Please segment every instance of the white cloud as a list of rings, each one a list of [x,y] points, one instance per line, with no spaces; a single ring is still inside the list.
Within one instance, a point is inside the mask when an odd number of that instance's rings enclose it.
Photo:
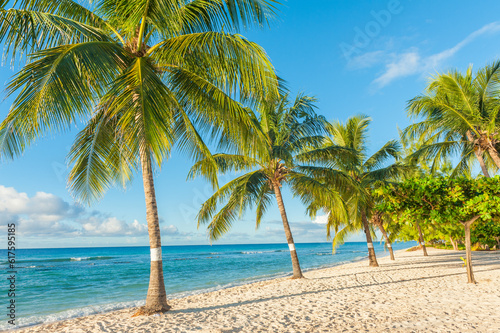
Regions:
[[[18,215],[25,215],[38,221],[56,222],[66,218],[74,217],[83,212],[82,208],[75,205],[71,205],[55,195],[43,192],[38,192],[30,199],[26,193],[19,193],[13,187],[8,188],[0,185],[0,223],[5,219],[11,219]]]
[[[19,193],[13,188],[8,188],[0,185],[0,210],[1,216],[8,213],[14,214],[18,213],[22,213],[26,209],[27,203],[29,200],[28,196],[24,193]]]
[[[13,188],[0,185],[0,223],[4,228],[7,223],[17,222],[16,228],[20,235],[37,237],[56,236],[80,236],[84,237],[97,236],[144,236],[148,234],[147,225],[136,220],[130,223],[97,211],[89,212],[77,205],[68,203],[58,196],[43,192],[38,192],[30,198],[26,193],[19,192]],[[166,234],[174,235],[179,232],[175,226],[171,225],[162,228]]]
[[[66,237],[71,236],[73,237],[82,235],[82,231],[74,225],[58,221],[42,220],[38,220],[30,218],[24,218],[20,216],[15,215],[10,222],[16,222],[16,230],[17,234],[24,236],[36,236],[41,238],[50,237]]]
[[[348,67],[351,69],[360,69],[372,67],[374,65],[383,61],[386,56],[385,52],[380,50],[378,51],[368,52],[352,58],[348,63]]]
[[[371,67],[385,62],[385,69],[372,83],[376,88],[381,88],[400,78],[420,74],[425,74],[437,70],[447,60],[453,56],[467,45],[479,37],[488,34],[492,34],[500,32],[500,20],[486,25],[470,34],[465,38],[454,46],[437,53],[427,56],[422,55],[419,49],[414,47],[404,52],[375,51],[366,53],[353,58],[347,66],[352,69],[359,69]]]
[[[161,232],[164,234],[172,235],[176,235],[179,234],[178,228],[176,226],[172,225],[165,225],[161,228]]]
[[[136,236],[147,235],[147,225],[139,223],[136,219],[132,224],[127,224],[127,223],[114,217],[110,217],[103,219],[98,217],[92,216],[83,223],[82,226],[83,232],[85,236]]]
[[[315,224],[326,225],[328,221],[329,214],[324,214],[326,215],[317,215],[313,221],[311,222]]]
[[[384,87],[385,86],[397,78],[406,76],[414,74],[422,70],[422,60],[420,56],[417,52],[409,52],[398,56],[396,61],[393,62],[386,65],[386,71],[376,79],[372,81],[380,87]]]

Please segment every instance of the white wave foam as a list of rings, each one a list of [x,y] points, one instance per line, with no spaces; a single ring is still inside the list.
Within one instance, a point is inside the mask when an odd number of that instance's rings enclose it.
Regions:
[[[289,250],[268,250],[266,251],[243,251],[239,253],[244,254],[254,254],[269,253],[286,252]]]
[[[97,314],[128,308],[142,306],[146,303],[143,299],[140,301],[123,302],[99,305],[67,310],[48,315],[24,317],[18,319],[15,328],[51,323],[68,319],[87,316]],[[13,326],[3,321],[0,324],[0,330],[5,330],[14,328]]]

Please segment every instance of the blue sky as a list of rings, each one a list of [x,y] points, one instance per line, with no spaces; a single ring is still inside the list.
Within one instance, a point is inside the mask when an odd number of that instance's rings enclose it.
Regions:
[[[402,128],[410,123],[405,112],[406,101],[422,92],[430,75],[453,68],[464,71],[471,63],[476,69],[500,57],[500,22],[498,15],[500,4],[496,1],[396,1],[311,1],[289,0],[281,8],[278,20],[267,30],[242,32],[246,37],[264,47],[280,75],[287,80],[292,92],[302,91],[318,98],[319,112],[329,119],[345,120],[351,115],[362,113],[372,117],[370,144],[373,150],[397,136],[397,126]],[[111,189],[103,200],[91,207],[83,207],[76,205],[66,186],[66,156],[76,131],[41,139],[16,160],[0,164],[0,222],[3,226],[8,221],[18,221],[18,245],[24,248],[45,247],[148,245],[142,182],[138,176],[127,190]],[[185,181],[191,161],[174,153],[155,178],[159,213],[161,218],[162,238],[163,245],[194,244],[208,244],[205,229],[196,227],[195,216],[201,203],[213,193],[204,180]],[[254,214],[248,213],[218,244],[237,243],[286,242],[277,208],[272,208],[265,217],[260,229],[255,231]],[[326,242],[326,235],[321,217],[314,221],[305,216],[303,206],[286,191],[284,197],[296,242]],[[14,72],[5,64],[0,70],[0,82],[5,84]],[[12,100],[7,98],[0,105],[0,119],[5,118]],[[355,235],[351,240],[363,240],[362,235]]]

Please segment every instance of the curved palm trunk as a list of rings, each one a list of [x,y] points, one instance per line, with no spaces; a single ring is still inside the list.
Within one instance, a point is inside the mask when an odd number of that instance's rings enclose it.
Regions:
[[[293,279],[303,278],[303,276],[295,247],[293,238],[288,221],[283,201],[281,193],[280,186],[278,183],[274,182],[273,187],[275,194],[278,206],[282,219],[286,237],[290,252],[292,262],[293,272]]]
[[[500,169],[500,156],[497,150],[490,144],[487,150],[490,156],[498,168]]]
[[[150,156],[148,154],[141,152],[141,163],[145,196],[147,217],[147,221],[149,237],[151,255],[150,278],[146,301],[146,305],[141,309],[144,313],[149,314],[168,311],[171,307],[167,304],[167,300],[164,282],[162,261],[161,248],[161,240],[156,200],[151,162]]]
[[[450,241],[452,245],[454,251],[458,251],[459,249],[458,250],[458,245],[456,241],[453,239],[454,238],[450,236]]]
[[[388,249],[389,249],[390,254],[390,258],[391,260],[395,260],[394,254],[393,252],[392,245],[390,241],[386,231],[383,225],[384,224],[378,224],[379,229],[383,235]]]
[[[369,266],[374,267],[379,267],[376,257],[370,231],[368,221],[364,209],[361,213],[362,220],[366,237],[368,250],[369,264]]]
[[[481,167],[482,172],[485,177],[490,178],[490,176],[485,164],[483,156],[483,150],[479,148],[478,149],[474,149],[474,152],[477,159]],[[471,132],[472,131],[467,131],[466,135],[469,141],[469,142],[474,143],[474,138]]]
[[[490,178],[491,177],[487,169],[484,161],[482,152],[478,151],[475,151],[476,156],[478,160],[482,171],[484,176],[488,178]]]
[[[473,273],[472,266],[471,242],[470,232],[470,228],[473,222],[479,218],[479,216],[476,216],[470,220],[462,223],[464,227],[465,235],[466,257],[466,264],[468,280],[468,283],[476,283]]]
[[[426,249],[424,237],[420,226],[418,222],[415,222],[418,230],[419,236],[419,243],[422,247],[424,256],[428,256],[427,250]]]

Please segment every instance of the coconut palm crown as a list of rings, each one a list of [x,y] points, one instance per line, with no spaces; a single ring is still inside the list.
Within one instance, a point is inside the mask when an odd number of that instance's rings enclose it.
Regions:
[[[202,139],[203,135],[216,139],[224,146],[233,139],[246,140],[253,122],[242,105],[255,106],[265,100],[273,100],[278,94],[278,81],[273,68],[263,49],[236,33],[240,27],[265,26],[274,15],[277,2],[272,0],[109,0],[93,2],[65,0],[24,0],[11,2],[13,8],[7,9],[5,0],[0,5],[0,42],[4,45],[5,56],[15,63],[20,62],[24,65],[7,86],[7,95],[16,95],[11,109],[0,127],[0,158],[12,158],[22,154],[34,140],[44,135],[63,132],[83,124],[69,155],[72,167],[69,177],[69,188],[79,200],[89,203],[101,198],[108,187],[129,182],[136,171],[142,171],[151,251],[151,274],[144,312],[149,313],[168,310],[163,274],[160,231],[153,177],[154,168],[159,168],[169,155],[174,144],[197,159],[211,155]]]
[[[285,185],[308,206],[317,198],[332,205],[342,206],[343,202],[339,193],[316,179],[314,175],[322,171],[314,167],[299,164],[295,158],[307,147],[313,147],[322,142],[325,120],[314,112],[314,98],[299,94],[293,103],[289,101],[288,95],[283,95],[279,102],[270,103],[259,109],[259,119],[255,118],[256,125],[252,143],[248,148],[242,141],[236,154],[214,154],[215,164],[206,159],[197,163],[192,167],[189,177],[203,176],[210,180],[217,190],[202,206],[198,216],[198,225],[208,223],[208,232],[210,240],[216,240],[229,231],[233,223],[244,214],[247,209],[256,207],[256,228],[260,225],[263,216],[271,205],[273,195],[277,201],[291,255],[294,278],[303,278],[293,238],[282,197],[282,187]],[[217,184],[217,175],[229,172],[242,172],[245,173],[219,188]]]
[[[452,176],[469,174],[474,161],[478,161],[484,176],[488,177],[500,167],[500,97],[500,61],[497,61],[480,69],[475,76],[470,66],[465,74],[455,70],[434,76],[427,87],[425,93],[409,101],[407,110],[410,116],[423,118],[423,120],[408,127],[403,133],[412,139],[418,138],[425,144],[413,155],[418,158],[433,159],[435,167],[439,165],[440,160],[453,156],[459,155],[460,161],[454,169]]]
[[[365,115],[351,116],[344,124],[337,121],[331,123],[327,128],[328,133],[321,147],[317,149],[313,149],[301,155],[302,159],[328,167],[344,175],[345,187],[342,192],[348,209],[348,218],[338,218],[338,214],[331,214],[339,209],[339,207],[331,206],[326,209],[329,213],[327,228],[328,236],[334,230],[333,247],[342,244],[347,236],[360,230],[364,230],[366,237],[370,262],[370,266],[378,266],[372,241],[373,227],[369,222],[373,205],[373,199],[371,192],[375,186],[395,180],[403,174],[408,168],[404,163],[395,161],[399,157],[400,145],[397,140],[391,140],[372,155],[368,155],[368,142],[367,137],[368,129],[371,119]],[[338,154],[339,147],[352,150],[356,154],[342,156]],[[329,184],[329,179],[325,179],[325,184]],[[388,164],[392,158],[394,163]],[[336,187],[333,183],[331,186]]]

